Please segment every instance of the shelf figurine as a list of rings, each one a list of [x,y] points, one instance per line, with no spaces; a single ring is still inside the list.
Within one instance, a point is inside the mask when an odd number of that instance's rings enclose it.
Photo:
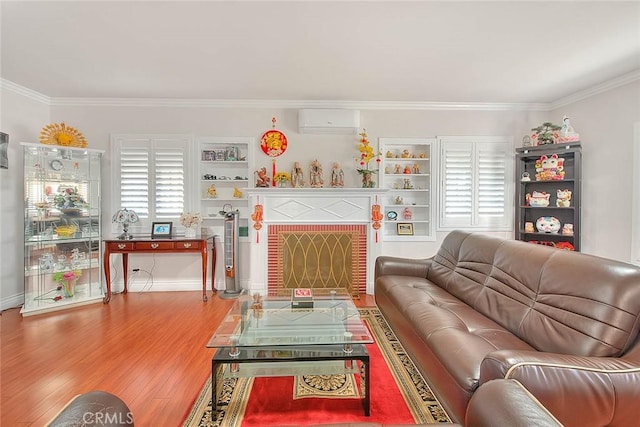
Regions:
[[[558,189],[557,191],[556,206],[559,207],[570,207],[571,201],[571,196],[572,192],[568,189],[563,189],[565,190]]]
[[[292,170],[291,175],[291,179],[293,188],[300,188],[304,187],[304,175],[303,170],[299,162],[296,161]]]
[[[216,188],[214,184],[212,184],[208,187],[207,192],[207,197],[210,198],[216,198],[217,196],[217,192]]]
[[[412,218],[412,212],[410,208],[409,207],[405,207],[403,210],[403,216],[405,220],[411,220]]]
[[[310,174],[310,184],[312,188],[322,188],[324,183],[323,172],[322,167],[320,163],[317,159],[311,163]]]
[[[267,174],[267,170],[266,167],[263,167],[253,173],[256,175],[256,187],[269,187],[270,179]]]
[[[561,127],[560,132],[558,139],[558,143],[562,143],[575,142],[579,141],[579,135],[573,128],[570,123],[569,117],[565,115],[563,118],[563,123]]]
[[[335,162],[333,165],[331,183],[331,187],[335,188],[338,187],[344,187],[344,173],[340,166],[338,162]]]

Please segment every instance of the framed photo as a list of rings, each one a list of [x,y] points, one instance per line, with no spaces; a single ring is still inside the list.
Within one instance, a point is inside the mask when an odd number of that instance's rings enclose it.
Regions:
[[[397,235],[414,235],[414,231],[413,224],[411,223],[397,223]]]
[[[152,227],[151,238],[170,238],[172,234],[172,222],[153,222]]]
[[[8,134],[0,132],[0,169],[8,169],[8,148],[9,138]]]

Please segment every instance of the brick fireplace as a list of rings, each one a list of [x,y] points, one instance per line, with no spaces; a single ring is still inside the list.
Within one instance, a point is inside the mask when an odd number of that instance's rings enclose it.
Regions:
[[[372,227],[371,212],[372,206],[379,197],[380,189],[343,189],[267,188],[250,190],[250,210],[255,213],[257,205],[262,207],[262,219],[259,231],[254,228],[255,221],[249,218],[250,256],[250,270],[249,292],[272,293],[276,290],[299,287],[322,288],[344,288],[355,297],[364,293],[373,293],[373,263],[381,251],[381,239],[376,237],[376,230]]]

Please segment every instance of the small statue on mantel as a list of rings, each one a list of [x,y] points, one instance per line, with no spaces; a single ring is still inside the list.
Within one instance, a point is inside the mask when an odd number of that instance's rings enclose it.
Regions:
[[[291,174],[291,178],[292,186],[295,188],[300,188],[304,187],[304,175],[303,170],[299,162],[296,161],[292,170]]]
[[[335,188],[338,187],[344,187],[344,175],[343,171],[340,167],[339,163],[335,162],[333,165],[331,183],[331,187]]]
[[[311,163],[310,176],[310,184],[312,188],[322,188],[324,183],[323,172],[322,167],[320,163],[317,159]]]
[[[266,167],[262,167],[262,168],[256,171],[255,172],[256,178],[256,182],[255,186],[258,187],[269,187],[270,179],[267,174],[267,170]]]

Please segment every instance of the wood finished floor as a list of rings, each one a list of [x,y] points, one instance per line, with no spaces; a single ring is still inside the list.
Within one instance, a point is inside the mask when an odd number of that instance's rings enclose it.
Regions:
[[[0,426],[43,426],[75,395],[92,390],[104,390],[115,394],[124,400],[132,411],[137,426],[178,426],[210,373],[213,350],[204,347],[233,301],[211,296],[206,304],[201,301],[201,292],[191,292],[151,292],[114,295],[108,305],[99,303],[64,311],[22,318],[18,308],[4,311],[0,317]],[[368,295],[355,302],[359,306],[374,306],[374,298]]]

